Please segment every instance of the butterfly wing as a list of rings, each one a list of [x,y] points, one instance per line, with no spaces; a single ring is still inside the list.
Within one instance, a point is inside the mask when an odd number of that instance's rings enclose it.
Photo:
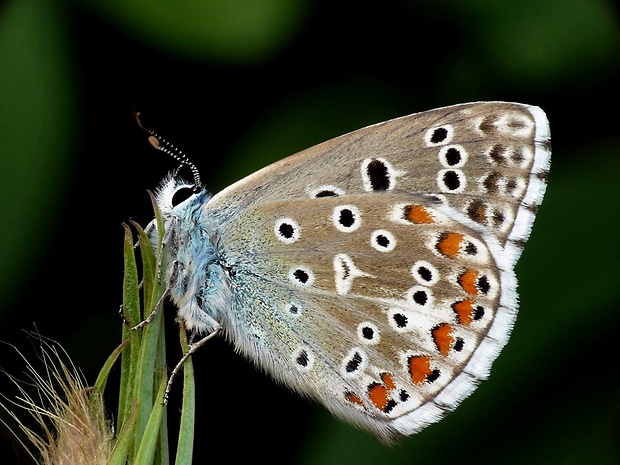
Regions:
[[[237,215],[240,208],[258,203],[288,199],[396,190],[412,193],[442,195],[447,203],[487,229],[505,245],[509,240],[514,262],[518,258],[523,242],[528,238],[535,212],[544,194],[550,161],[550,134],[546,116],[540,108],[524,104],[500,102],[478,102],[451,106],[414,114],[373,125],[327,141],[264,168],[221,191],[210,201],[210,209],[225,218]]]
[[[516,313],[516,283],[511,269],[503,269],[494,256],[502,252],[498,241],[484,241],[474,222],[465,217],[455,220],[459,213],[432,197],[384,192],[260,204],[245,213],[254,220],[252,237],[225,255],[235,263],[233,306],[224,325],[239,348],[285,384],[320,400],[337,415],[375,432],[386,441],[403,434],[410,434],[435,421],[457,405],[488,372],[490,365],[507,339]],[[355,212],[353,221],[348,221],[347,208]],[[224,235],[233,234],[233,228],[223,230]]]
[[[218,249],[231,271],[232,308],[222,316],[224,329],[237,347],[283,383],[322,402],[335,414],[376,433],[383,440],[414,433],[450,411],[483,380],[510,334],[517,310],[516,281],[513,268],[531,228],[536,208],[542,199],[549,162],[549,130],[543,111],[526,105],[491,102],[460,105],[409,116],[365,128],[324,143],[268,167],[236,183],[211,199],[206,208],[221,224]]]

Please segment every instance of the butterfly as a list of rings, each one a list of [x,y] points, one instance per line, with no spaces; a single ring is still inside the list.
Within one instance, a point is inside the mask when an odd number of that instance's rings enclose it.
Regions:
[[[417,432],[453,411],[484,379],[509,337],[517,315],[518,299],[514,268],[527,240],[545,191],[550,162],[550,134],[546,114],[536,106],[503,102],[479,102],[451,106],[418,113],[369,126],[325,142],[259,170],[213,196],[207,192],[193,163],[149,128],[151,143],[191,168],[193,180],[183,180],[175,170],[164,179],[155,195],[163,219],[166,262],[165,277],[169,294],[187,330],[207,336],[192,349],[219,333],[276,381],[323,404],[335,416],[371,432],[386,443]]]

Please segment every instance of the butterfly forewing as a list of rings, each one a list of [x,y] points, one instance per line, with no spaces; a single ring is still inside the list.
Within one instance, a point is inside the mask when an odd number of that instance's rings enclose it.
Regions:
[[[505,102],[482,102],[457,105],[406,116],[364,128],[320,144],[266,167],[227,188],[213,198],[211,202],[213,209],[233,214],[243,205],[318,195],[347,194],[397,189],[413,193],[444,194],[449,203],[475,221],[488,228],[503,241],[511,235],[520,206],[534,207],[542,201],[549,164],[549,132],[545,114],[537,107]],[[514,239],[527,239],[527,233],[519,230]],[[528,214],[523,223],[531,222]]]

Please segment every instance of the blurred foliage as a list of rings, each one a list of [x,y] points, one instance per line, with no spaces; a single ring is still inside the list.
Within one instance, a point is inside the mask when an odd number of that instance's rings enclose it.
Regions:
[[[89,6],[107,17],[119,27],[145,41],[174,53],[197,59],[214,59],[233,64],[245,64],[263,60],[285,47],[300,26],[310,4],[307,0],[212,0],[206,1],[184,0],[170,1],[136,0],[132,1],[112,0],[88,0]]]
[[[133,217],[145,225],[151,213],[145,190],[153,187],[174,164],[149,148],[130,113],[140,109],[149,124],[187,152],[197,164],[209,187],[216,191],[271,161],[366,124],[434,107],[472,100],[515,100],[542,106],[549,116],[554,150],[547,194],[517,271],[520,281],[521,311],[511,340],[493,368],[492,376],[449,417],[391,450],[277,386],[234,355],[228,345],[216,343],[205,348],[194,359],[197,381],[196,457],[206,456],[204,447],[235,437],[257,458],[282,463],[374,463],[405,464],[429,461],[468,463],[620,464],[620,407],[615,334],[620,321],[620,244],[616,237],[620,207],[618,118],[614,108],[620,75],[620,17],[616,3],[603,0],[490,0],[375,3],[277,0],[131,1],[7,0],[0,8],[0,275],[0,339],[20,344],[19,329],[36,322],[42,335],[57,338],[87,375],[95,373],[118,340],[116,310],[121,300],[122,260],[122,222]],[[226,397],[221,399],[221,382],[226,384]]]
[[[44,245],[43,236],[53,220],[52,216],[70,171],[69,161],[74,155],[75,147],[73,141],[76,135],[74,121],[76,103],[72,94],[77,78],[71,71],[70,55],[64,33],[64,17],[58,6],[51,3],[31,1],[15,1],[2,6],[0,22],[0,215],[3,226],[0,233],[0,296],[5,295],[18,284]]]
[[[614,70],[609,66],[618,50],[620,35],[617,12],[611,2],[600,0],[507,0],[499,2],[492,0],[475,0],[467,2],[449,1],[449,7],[461,26],[468,34],[467,40],[461,46],[472,47],[461,67],[487,67],[490,74],[513,85],[524,85],[541,86],[575,84],[598,80],[604,74]],[[447,5],[443,3],[434,3],[437,8],[445,12]]]

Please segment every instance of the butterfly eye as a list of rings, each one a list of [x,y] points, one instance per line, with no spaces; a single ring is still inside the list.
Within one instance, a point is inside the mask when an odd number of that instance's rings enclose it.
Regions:
[[[171,203],[173,208],[177,206],[189,198],[196,193],[195,189],[191,186],[183,186],[178,188],[174,194],[172,198]]]

